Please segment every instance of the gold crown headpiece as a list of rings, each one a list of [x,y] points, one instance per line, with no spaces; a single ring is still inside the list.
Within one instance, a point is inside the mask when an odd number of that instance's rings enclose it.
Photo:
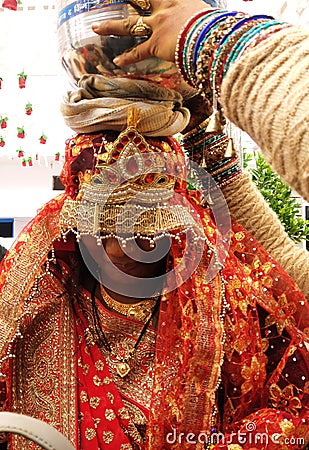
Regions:
[[[121,132],[115,141],[102,144],[96,155],[96,165],[93,173],[83,177],[79,193],[76,199],[67,199],[61,211],[60,224],[63,236],[70,231],[76,233],[78,239],[83,235],[89,235],[96,236],[99,245],[102,239],[112,236],[119,238],[124,243],[130,239],[134,239],[137,235],[153,241],[165,235],[170,235],[179,239],[181,233],[191,230],[197,239],[204,238],[203,228],[194,216],[194,210],[175,193],[175,186],[182,177],[181,170],[185,169],[180,163],[179,158],[167,142],[162,142],[163,150],[149,144],[137,129],[140,111],[136,109],[131,109],[128,116],[127,128]]]

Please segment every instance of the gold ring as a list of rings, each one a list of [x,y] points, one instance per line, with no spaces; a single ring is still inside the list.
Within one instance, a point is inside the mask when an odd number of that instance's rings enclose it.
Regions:
[[[151,5],[149,0],[130,0],[130,3],[137,7],[142,9],[143,10],[149,10],[151,9]]]
[[[150,26],[146,25],[143,21],[143,17],[141,15],[135,25],[132,26],[130,30],[130,34],[133,36],[149,36],[152,34],[152,30]]]

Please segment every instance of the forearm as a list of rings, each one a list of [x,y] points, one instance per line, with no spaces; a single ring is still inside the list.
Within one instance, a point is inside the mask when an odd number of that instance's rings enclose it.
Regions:
[[[309,93],[308,82],[309,60],[309,34],[306,30],[296,27],[290,27],[273,35],[243,55],[228,71],[222,85],[221,100],[226,116],[239,127],[247,132],[259,146],[268,161],[284,180],[290,184],[302,196],[309,202],[309,153],[308,149],[309,137],[308,121],[309,117]]]
[[[231,152],[229,148],[231,141],[224,133],[210,133],[206,130],[209,124],[207,120],[205,122],[183,136],[183,145],[190,158],[200,165],[204,166],[211,176],[217,187],[210,192],[210,197],[216,204],[218,208],[222,201],[219,197],[223,193],[231,215],[248,231],[259,241],[268,252],[285,270],[295,281],[305,296],[309,299],[309,253],[305,250],[300,248],[289,238],[277,216],[265,200],[251,179],[250,174],[242,172],[240,161],[236,155],[227,157]]]
[[[309,154],[308,149],[309,133],[307,124],[309,115],[308,75],[309,63],[309,32],[305,29],[276,21],[264,16],[248,16],[228,11],[207,13],[187,23],[179,37],[176,53],[176,61],[184,79],[201,92],[207,101],[216,98],[219,105],[223,106],[224,115],[239,127],[247,132],[260,147],[266,158],[277,172],[307,200],[309,200]]]

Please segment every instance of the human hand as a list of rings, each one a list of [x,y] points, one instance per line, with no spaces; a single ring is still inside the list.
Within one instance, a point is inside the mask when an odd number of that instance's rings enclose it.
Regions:
[[[175,60],[175,52],[178,36],[182,28],[191,17],[204,9],[212,9],[202,0],[150,0],[151,8],[151,15],[143,18],[143,22],[151,28],[152,32],[151,36],[145,41],[119,56],[113,62],[118,66],[126,66],[154,56],[164,60],[174,62]],[[131,17],[123,20],[114,20],[98,22],[93,24],[92,28],[94,32],[100,35],[112,35],[125,36],[130,35],[130,30],[137,21]]]

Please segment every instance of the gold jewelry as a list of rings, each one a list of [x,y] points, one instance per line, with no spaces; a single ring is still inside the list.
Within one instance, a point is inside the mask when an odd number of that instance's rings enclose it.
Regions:
[[[146,321],[149,316],[151,315],[152,311],[158,300],[158,296],[135,303],[131,304],[127,304],[114,300],[106,291],[104,287],[100,283],[100,291],[103,299],[107,306],[117,312],[123,315],[134,319],[141,322]]]
[[[143,16],[140,16],[138,20],[135,25],[133,25],[130,29],[130,34],[133,36],[150,36],[152,33],[152,28],[148,25],[143,22]]]
[[[179,173],[179,159],[168,142],[163,142],[161,148],[149,144],[137,128],[140,120],[140,108],[131,108],[128,115],[127,126],[113,142],[107,142],[103,134],[100,150],[96,154],[96,165],[93,175],[87,173],[81,179],[78,196],[74,199],[67,197],[60,213],[60,227],[63,238],[70,232],[74,233],[78,242],[83,235],[90,235],[96,238],[98,245],[102,245],[102,240],[111,237],[115,237],[121,241],[122,245],[140,235],[149,240],[150,246],[154,246],[157,239],[166,236],[180,240],[180,234],[184,234],[189,231],[193,233],[196,240],[206,241],[203,228],[193,215],[190,206],[180,205],[173,201],[177,181],[182,179]],[[79,149],[81,145],[92,146],[87,139],[84,145],[76,137],[76,144]]]
[[[149,10],[151,9],[151,5],[149,0],[130,0],[130,2],[131,4],[136,6],[143,10]]]
[[[147,318],[134,345],[129,347],[127,353],[124,357],[119,355],[112,349],[102,328],[99,314],[94,295],[92,295],[92,310],[93,314],[94,324],[95,331],[99,340],[102,344],[116,360],[116,373],[123,379],[131,370],[129,362],[132,357],[137,349],[149,326],[152,320],[156,314],[159,308],[159,295],[155,298],[151,299],[154,303],[153,307],[147,311],[148,315]],[[100,283],[100,288],[102,296],[104,300],[107,304],[109,306],[107,302],[112,302],[113,305],[120,304],[109,296],[102,285]],[[136,305],[124,305],[127,306],[137,306]],[[143,303],[142,301],[137,304]]]

